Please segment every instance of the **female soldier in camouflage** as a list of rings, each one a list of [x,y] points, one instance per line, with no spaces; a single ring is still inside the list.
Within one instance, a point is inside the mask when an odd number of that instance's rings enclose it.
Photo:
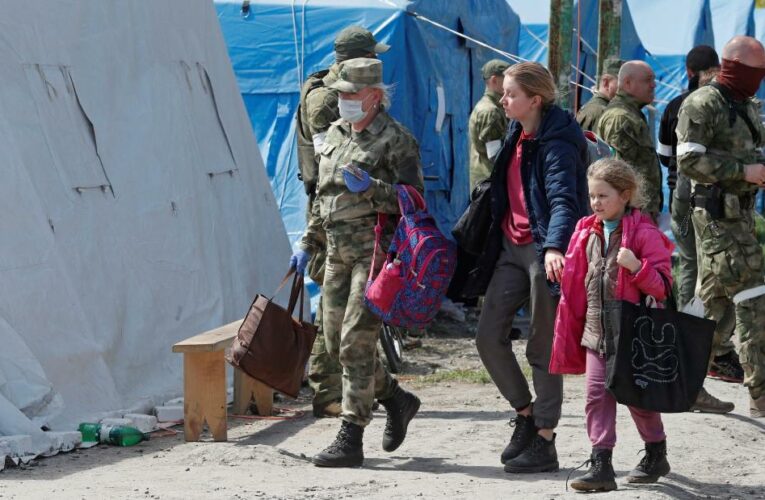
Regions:
[[[375,397],[387,410],[387,419],[383,440],[383,450],[393,451],[403,442],[409,422],[419,409],[420,401],[416,396],[403,390],[384,368],[377,355],[376,346],[381,320],[370,312],[364,304],[364,294],[373,252],[377,213],[399,213],[397,197],[393,184],[407,184],[424,190],[417,142],[407,130],[388,115],[386,87],[382,83],[382,63],[376,59],[358,58],[346,61],[340,66],[339,79],[330,86],[340,91],[338,106],[341,118],[328,129],[320,154],[317,193],[311,218],[298,250],[292,256],[290,265],[302,273],[311,253],[321,247],[316,238],[322,227],[326,232],[327,256],[323,292],[323,325],[328,352],[342,364],[342,424],[335,441],[312,459],[316,466],[351,467],[363,464],[362,430],[371,421],[371,408]],[[384,229],[382,245],[386,249],[392,234],[392,226]]]

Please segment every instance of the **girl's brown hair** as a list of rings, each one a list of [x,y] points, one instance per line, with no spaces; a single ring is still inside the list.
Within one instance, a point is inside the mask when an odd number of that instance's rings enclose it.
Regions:
[[[552,76],[546,68],[537,62],[523,62],[510,66],[505,70],[504,75],[512,77],[517,85],[520,86],[523,91],[527,96],[532,97],[537,95],[541,97],[543,107],[547,107],[555,101],[556,95],[556,87]]]
[[[607,183],[620,193],[629,190],[631,194],[629,202],[629,206],[636,208],[641,208],[645,205],[645,201],[642,176],[629,164],[621,160],[613,158],[605,158],[597,161],[590,165],[587,171],[587,176],[588,180],[600,180]]]

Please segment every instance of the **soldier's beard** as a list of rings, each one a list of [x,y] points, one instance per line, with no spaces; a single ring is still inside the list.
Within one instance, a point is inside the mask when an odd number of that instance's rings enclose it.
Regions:
[[[755,95],[765,74],[765,68],[748,66],[740,62],[723,58],[720,72],[717,77],[717,81],[722,85],[731,90],[734,96],[738,100],[745,100]]]

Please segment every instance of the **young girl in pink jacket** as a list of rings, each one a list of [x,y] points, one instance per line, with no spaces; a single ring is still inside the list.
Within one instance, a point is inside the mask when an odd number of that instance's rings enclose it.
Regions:
[[[617,159],[603,159],[592,164],[587,172],[590,203],[594,214],[579,221],[568,247],[561,287],[561,297],[556,317],[550,372],[560,374],[586,374],[586,422],[588,434],[593,447],[588,473],[572,482],[572,488],[582,491],[608,491],[617,489],[611,458],[616,439],[616,401],[605,388],[606,366],[605,354],[614,348],[606,342],[606,331],[618,326],[618,301],[624,300],[639,304],[641,293],[662,302],[667,296],[667,286],[671,286],[671,254],[673,245],[654,224],[650,216],[639,211],[642,200],[640,178],[629,164]],[[630,413],[645,444],[645,455],[626,480],[631,483],[653,483],[670,471],[666,456],[666,438],[660,413],[629,407]]]

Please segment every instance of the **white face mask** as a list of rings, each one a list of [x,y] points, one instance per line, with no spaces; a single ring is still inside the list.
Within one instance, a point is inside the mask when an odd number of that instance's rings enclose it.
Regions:
[[[361,121],[365,118],[367,113],[362,110],[362,106],[363,100],[350,100],[339,97],[338,102],[339,114],[341,118],[351,123],[356,123]]]

